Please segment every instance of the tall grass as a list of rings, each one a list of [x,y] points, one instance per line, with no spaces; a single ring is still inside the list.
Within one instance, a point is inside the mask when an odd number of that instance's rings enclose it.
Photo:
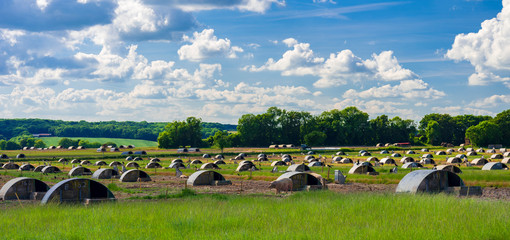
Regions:
[[[93,142],[97,142],[101,143],[112,142],[116,143],[118,145],[134,145],[137,147],[154,147],[158,145],[156,141],[152,141],[137,139],[112,138],[101,138],[79,137],[67,137],[74,140],[75,140],[79,139],[88,141],[92,143]],[[57,146],[62,137],[42,137],[44,138],[39,138],[44,141],[47,146]]]
[[[297,193],[287,198],[252,196],[186,195],[181,198],[174,198],[167,200],[135,201],[112,203],[87,207],[61,205],[31,206],[6,210],[1,213],[0,224],[3,239],[509,239],[510,230],[507,226],[510,218],[509,202],[459,198],[443,195],[354,194],[344,195],[325,191]]]

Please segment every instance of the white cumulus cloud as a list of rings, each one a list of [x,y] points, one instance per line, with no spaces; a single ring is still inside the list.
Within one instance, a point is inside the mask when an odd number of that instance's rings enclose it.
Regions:
[[[218,39],[214,34],[214,29],[206,29],[201,32],[194,32],[192,38],[184,34],[183,40],[192,44],[188,45],[183,45],[178,51],[179,58],[182,60],[196,61],[197,62],[209,58],[219,56],[223,56],[229,58],[237,58],[236,53],[244,52],[242,48],[237,46],[232,46],[230,40],[226,38],[224,39]]]

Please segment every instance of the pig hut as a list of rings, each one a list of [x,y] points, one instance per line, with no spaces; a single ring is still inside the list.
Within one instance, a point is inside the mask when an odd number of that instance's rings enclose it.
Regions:
[[[232,185],[231,181],[227,181],[220,173],[210,170],[201,170],[196,172],[195,172],[191,175],[189,177],[187,181],[187,186],[211,185],[217,186],[222,185]]]
[[[408,156],[404,157],[399,161],[402,163],[416,162],[415,161],[412,157],[406,157]]]
[[[472,159],[471,164],[474,165],[482,166],[484,165],[489,162],[488,161],[488,160],[484,158],[477,158],[473,160]]]
[[[115,197],[111,191],[107,187],[100,183],[90,179],[80,178],[72,178],[60,182],[56,184],[51,188],[47,192],[43,198],[40,204],[55,203],[89,203],[95,201],[115,200]]]
[[[489,162],[483,166],[481,170],[497,170],[508,169],[508,166],[505,164],[498,162]]]
[[[217,165],[223,164],[227,164],[222,160],[218,160],[213,163]]]
[[[253,163],[252,163],[248,161],[249,162],[246,162],[242,164],[241,164],[237,167],[236,172],[247,171],[249,171],[251,169],[258,170]]]
[[[295,172],[288,172],[281,175],[277,180],[280,180],[284,178],[288,178],[292,180],[293,183],[292,190],[295,191],[303,190],[308,189],[321,189],[322,185],[319,179],[318,179],[314,176],[308,173],[304,172],[299,172],[293,171]]]
[[[448,157],[447,163],[453,164],[458,163],[462,163],[462,160],[460,158],[456,157],[450,157],[449,159]]]
[[[309,166],[302,164],[294,164],[290,166],[289,166],[286,171],[289,172],[302,172],[311,171]]]
[[[145,167],[146,169],[155,168],[162,168],[162,166],[157,162],[149,162]],[[178,164],[183,164],[181,163],[180,163]]]
[[[380,163],[385,164],[394,164],[396,163],[394,159],[386,157],[387,158],[382,158],[380,161]]]
[[[25,200],[30,200],[35,198],[34,193],[42,193],[47,192],[49,188],[47,184],[37,179],[25,177],[18,177],[11,180],[4,184],[0,191],[0,199],[5,200],[14,200],[18,199]]]
[[[404,164],[403,164],[401,168],[403,169],[412,168],[423,168],[424,166],[422,164],[414,162],[408,162]]]
[[[460,187],[464,186],[462,179],[457,175],[449,171],[433,170],[417,170],[407,174],[399,183],[396,189],[396,193],[408,193],[431,192],[440,192],[449,191],[449,187]]]
[[[438,170],[449,171],[453,173],[462,173],[461,169],[459,167],[452,165],[438,165],[432,169],[434,170]]]
[[[36,168],[33,165],[29,164],[24,164],[19,167],[19,171],[32,171]]]
[[[131,162],[127,163],[126,167],[137,168],[139,168],[140,167],[138,163],[134,162]]]
[[[169,168],[183,168],[185,169],[186,167],[183,163],[179,162],[173,162],[175,163],[171,163],[169,166]]]
[[[203,162],[199,160],[194,160],[190,163],[193,164],[202,164]]]
[[[325,165],[321,162],[315,161],[316,162],[312,162],[308,164],[308,167],[318,167],[323,166]]]
[[[199,168],[203,170],[208,169],[221,169],[218,167],[219,166],[213,163],[206,163],[204,164]]]
[[[283,166],[287,164],[283,161],[273,161],[271,164],[272,167],[277,166]]]
[[[43,173],[60,173],[61,171],[58,167],[52,166],[48,166],[44,167],[41,171]]]
[[[351,174],[364,174],[369,173],[376,172],[374,168],[368,165],[364,164],[355,164],[349,171],[348,173]]]
[[[113,169],[103,168],[104,169],[99,169],[94,172],[92,176],[92,178],[97,179],[110,179],[115,176],[119,176],[119,173]]]
[[[78,166],[73,168],[69,171],[68,175],[72,177],[73,176],[91,175],[92,175],[92,173],[90,169],[80,166]]]
[[[149,175],[145,172],[140,170],[134,169],[132,169],[125,172],[121,175],[120,180],[122,182],[135,182],[142,181],[144,182],[151,181],[151,179]]]
[[[4,169],[19,169],[20,167],[19,165],[12,162],[9,162],[5,164],[3,166]]]

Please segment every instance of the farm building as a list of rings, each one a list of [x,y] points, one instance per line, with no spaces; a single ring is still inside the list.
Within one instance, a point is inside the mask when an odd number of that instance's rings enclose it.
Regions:
[[[284,158],[292,158],[291,155],[287,154],[285,154],[281,156],[282,160]]]
[[[340,163],[345,163],[343,164],[348,163],[353,163],[353,160],[349,158],[344,158],[340,160]]]
[[[424,154],[423,153],[422,158],[431,158],[432,160],[433,156],[432,154]]]
[[[113,147],[111,149],[110,147],[110,152],[119,152],[120,151],[119,148]]]
[[[110,163],[109,166],[109,167],[120,166],[123,164],[117,161],[114,161]]]
[[[43,173],[60,173],[61,171],[58,167],[52,166],[48,166],[44,167],[41,171]]]
[[[412,150],[409,150],[405,153],[408,154],[416,154],[416,152]]]
[[[134,153],[131,151],[125,151],[127,152],[122,152],[121,155],[131,155]],[[126,159],[127,161],[127,158]]]
[[[427,158],[422,158],[420,161],[421,164],[435,164],[435,161],[433,159]]]
[[[464,154],[459,154],[454,157],[456,157],[461,159],[466,158],[468,157]]]
[[[33,171],[34,172],[41,172],[44,167],[47,167],[44,165],[39,165],[41,166],[37,166]]]
[[[139,168],[140,167],[138,163],[134,162],[130,162],[126,164],[126,167],[137,168]]]
[[[91,175],[92,175],[92,173],[90,169],[80,166],[78,166],[73,168],[69,171],[68,175],[72,177],[74,176]]]
[[[490,153],[494,153],[492,154],[496,153],[496,150],[495,149],[490,149],[485,152]]]
[[[435,152],[435,155],[446,155],[446,152],[444,151],[439,151]]]
[[[316,161],[314,162],[310,163],[309,162],[308,167],[318,167],[323,166],[325,165],[321,162]]]
[[[90,165],[91,164],[90,161],[86,160],[84,160],[80,162],[80,165]]]
[[[79,164],[81,161],[77,159],[73,159],[73,161],[72,159],[70,163],[73,164]]]
[[[505,148],[501,148],[498,150],[502,153],[507,152],[507,149]]]
[[[361,150],[357,153],[361,154],[367,152],[366,150]]]
[[[178,163],[176,162],[181,163],[182,163],[184,162],[180,159],[174,159],[170,162],[173,163]]]
[[[313,151],[309,151],[308,150],[307,155],[312,155],[316,153]]]
[[[94,172],[92,176],[92,178],[97,179],[110,179],[113,177],[118,177],[119,175],[118,171],[116,171],[112,169],[106,168],[102,168],[104,169],[99,169]]]
[[[258,170],[253,163],[252,163],[248,161],[249,162],[247,162],[243,164],[241,164],[236,168],[236,172],[246,171],[253,170]]]
[[[467,152],[466,155],[469,156],[474,156],[478,155],[476,152],[472,151],[471,152]]]
[[[202,158],[211,158],[210,154],[204,154],[203,153]]]
[[[287,164],[283,161],[273,161],[271,164],[272,167],[277,166],[284,166]]]
[[[376,157],[370,157],[366,159],[366,162],[379,162],[379,159]]]
[[[338,153],[337,151],[335,155],[339,156],[340,155],[344,155],[346,154],[342,151],[338,151]]]
[[[384,150],[380,151],[380,154],[389,154],[389,151],[387,150]]]
[[[104,161],[96,161],[94,164],[94,166],[104,166],[108,164]]]
[[[396,158],[397,157],[401,157],[401,154],[399,153],[395,153],[391,154],[391,157]]]
[[[502,163],[506,164],[510,163],[510,157],[506,157],[502,159],[501,162]]]
[[[396,163],[394,159],[386,157],[387,158],[382,158],[380,161],[380,163],[385,164],[394,164]]]
[[[8,159],[9,157],[5,154],[0,154],[0,159]]]
[[[189,177],[187,181],[187,185],[191,186],[208,185],[212,185],[216,186],[223,185],[232,185],[231,181],[227,181],[220,173],[214,171],[208,170],[202,170],[195,172]]]
[[[504,154],[503,152],[503,157],[510,157],[510,152],[505,152]]]
[[[488,160],[484,158],[477,158],[473,160],[472,159],[471,164],[474,165],[482,166],[484,165],[489,162],[488,161]]]
[[[248,160],[246,160],[239,162],[238,166],[239,165],[248,164],[252,166],[254,166],[256,165],[252,162]]]
[[[310,169],[307,165],[301,164],[294,164],[290,166],[289,166],[286,171],[289,172],[303,172],[310,171]]]
[[[190,163],[193,164],[202,164],[203,162],[199,160],[194,160]]]
[[[399,161],[402,163],[415,162],[415,160],[411,157],[404,157]]]
[[[213,163],[217,165],[226,164],[223,160],[222,160],[218,160]]]
[[[122,182],[140,182],[138,181],[144,182],[151,181],[151,179],[149,175],[145,172],[140,170],[134,169],[132,169],[125,172],[121,175],[120,180]]]
[[[282,161],[286,163],[288,163],[292,162],[292,159],[290,158],[282,158],[281,162]]]
[[[445,192],[450,191],[449,187],[459,187],[464,186],[462,179],[454,173],[449,171],[433,170],[418,170],[416,171],[412,171],[402,178],[397,187],[396,192],[399,193],[409,193],[432,192]]]
[[[3,166],[4,169],[19,169],[20,167],[19,165],[12,162],[7,162],[9,163],[5,163]]]
[[[340,156],[335,156],[334,158],[333,156],[332,162],[335,163],[340,163],[340,162],[343,158]]]
[[[448,171],[454,173],[462,173],[461,169],[459,167],[452,165],[438,165],[434,167],[433,170],[439,170]]]
[[[178,150],[177,148],[177,153],[187,153],[188,151],[188,149],[186,148],[179,148]]]
[[[260,162],[261,161],[268,161],[268,158],[259,158],[256,160]]]
[[[74,150],[77,148],[74,146],[70,146],[69,145],[68,150]]]
[[[136,157],[132,160],[135,161],[142,161],[144,160],[140,157]]]
[[[453,164],[458,163],[462,163],[462,160],[460,158],[456,157],[450,157],[449,159],[448,157],[447,163]]]
[[[68,162],[68,160],[64,158],[61,158],[57,161],[60,163],[64,163]]]
[[[24,164],[19,167],[19,171],[32,171],[36,168],[33,165],[29,164]]]
[[[17,159],[21,159],[26,157],[25,154],[20,153],[20,155],[19,153],[16,157]]]
[[[368,152],[363,152],[365,153],[361,153],[361,156],[370,156],[372,155]]]
[[[492,154],[490,158],[493,159],[503,159],[503,156],[500,154],[493,154],[493,156]]]
[[[132,154],[137,155],[147,155],[147,152],[145,151],[136,151]]]
[[[160,162],[162,161],[158,158],[154,158],[150,159],[150,162]]]
[[[238,156],[234,157],[234,160],[242,160],[246,159],[242,156]],[[262,157],[262,159],[263,159],[263,158]]]
[[[200,149],[198,148],[189,148],[188,151],[191,152],[200,152]]]
[[[455,152],[455,150],[451,148],[449,149],[447,149],[446,152],[451,154],[451,153]]]
[[[508,166],[505,164],[498,162],[489,162],[483,166],[481,170],[501,170],[503,169],[508,170]]]
[[[475,151],[474,150],[474,149],[470,147],[471,148],[467,148],[466,151],[467,152]]]
[[[80,178],[72,178],[60,182],[56,184],[51,188],[47,192],[43,198],[40,204],[53,203],[81,203],[85,202],[94,201],[114,200],[115,198],[113,194],[107,187],[100,183],[90,179]]]
[[[316,158],[312,155],[308,155],[306,156],[305,156],[304,160],[306,161],[310,161]]]
[[[47,192],[49,188],[47,184],[37,179],[25,177],[18,177],[11,180],[4,184],[0,191],[0,200],[17,200],[18,198],[21,200],[35,200],[35,193],[43,193]]]
[[[463,147],[461,147],[456,150],[459,152],[464,152],[466,149]]]
[[[183,168],[185,169],[186,167],[183,163],[179,162],[173,162],[175,163],[171,163],[169,166],[169,168]]]
[[[480,148],[475,151],[479,153],[483,153],[486,151],[482,148]]]
[[[162,168],[162,166],[157,162],[149,162],[145,167],[146,169],[157,168]],[[178,163],[181,164],[183,163]]]
[[[318,179],[314,176],[308,173],[304,172],[300,172],[292,171],[293,172],[288,172],[281,175],[277,180],[281,180],[282,179],[287,178],[291,179],[293,184],[292,189],[293,191],[297,191],[309,189],[322,189],[322,185],[319,179]]]
[[[349,171],[348,173],[351,174],[363,174],[376,172],[374,168],[370,166],[362,164],[355,164]]]
[[[223,155],[219,154],[220,155],[216,155],[215,158],[216,159],[225,159]]]
[[[419,163],[413,162],[408,162],[404,164],[403,164],[401,168],[405,169],[410,168],[423,168],[423,165]]]
[[[220,169],[217,164],[213,163],[206,163],[204,164],[199,168],[203,170],[206,169]]]
[[[422,147],[421,152],[429,152],[429,149],[425,148],[423,148]]]

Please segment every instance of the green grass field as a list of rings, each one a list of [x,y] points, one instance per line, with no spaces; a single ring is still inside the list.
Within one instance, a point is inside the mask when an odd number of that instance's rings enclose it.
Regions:
[[[108,142],[113,142],[117,144],[117,146],[122,145],[133,145],[137,147],[157,147],[158,143],[154,141],[143,140],[137,139],[133,139],[111,138],[97,138],[77,137],[70,137],[70,139],[76,140],[78,139],[82,140],[86,140],[92,143],[93,142],[105,143]],[[62,137],[42,137],[44,138],[39,138],[44,141],[47,146],[57,146]]]
[[[3,239],[510,239],[510,231],[508,227],[510,202],[485,200],[474,198],[459,198],[440,194],[436,195],[376,194],[371,193],[355,194],[340,194],[328,191],[294,193],[288,197],[217,195],[204,195],[183,194],[167,200],[138,200],[104,204],[85,207],[81,205],[52,205],[42,206],[36,205],[6,209],[1,212],[0,225]]]

